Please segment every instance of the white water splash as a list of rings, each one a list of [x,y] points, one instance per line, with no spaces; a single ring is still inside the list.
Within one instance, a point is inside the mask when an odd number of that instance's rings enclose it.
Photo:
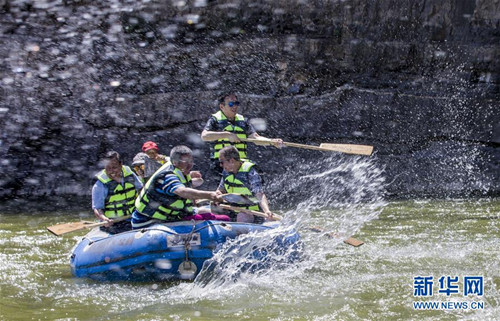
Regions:
[[[245,297],[256,291],[264,293],[271,289],[275,292],[293,292],[294,286],[302,287],[311,270],[319,271],[327,255],[334,255],[338,245],[362,227],[364,223],[376,219],[386,204],[383,199],[385,179],[381,170],[373,159],[357,157],[344,157],[336,155],[315,162],[301,165],[291,170],[279,180],[274,181],[269,189],[280,187],[280,192],[272,198],[272,204],[288,204],[281,227],[265,232],[248,234],[225,243],[212,259],[207,262],[194,283],[181,285],[169,289],[169,297],[184,301],[225,298]],[[282,247],[276,240],[291,235],[299,230],[301,242],[295,247]],[[311,232],[311,226],[320,226],[321,232]],[[290,260],[290,256],[296,258],[300,253],[300,260]],[[262,254],[259,258],[255,258],[255,252]]]

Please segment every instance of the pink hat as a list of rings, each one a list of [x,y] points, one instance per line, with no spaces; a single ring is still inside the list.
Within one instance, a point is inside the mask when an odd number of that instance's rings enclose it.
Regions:
[[[159,151],[157,144],[151,141],[148,141],[144,143],[142,147],[142,151],[145,152],[148,150],[153,149],[157,149],[155,150]]]

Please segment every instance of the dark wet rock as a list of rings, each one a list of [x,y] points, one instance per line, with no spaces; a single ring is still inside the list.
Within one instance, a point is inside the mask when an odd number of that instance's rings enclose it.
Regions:
[[[146,140],[157,140],[164,154],[177,144],[187,144],[195,149],[199,169],[207,171],[208,148],[198,137],[208,117],[216,108],[216,98],[222,92],[234,89],[239,95],[243,113],[249,117],[267,119],[267,130],[261,134],[300,143],[338,142],[375,145],[375,162],[386,169],[388,195],[397,197],[434,196],[500,195],[500,86],[500,4],[494,0],[405,2],[397,1],[323,1],[320,6],[313,1],[147,1],[96,2],[83,0],[47,1],[0,1],[1,58],[0,121],[1,132],[0,155],[4,175],[0,180],[0,198],[13,198],[76,195],[89,196],[92,175],[99,170],[98,157],[108,149],[119,150],[129,163]],[[287,164],[306,162],[312,156],[321,158],[322,154],[289,149],[283,151],[251,146],[251,152],[269,179],[281,173],[277,161]]]

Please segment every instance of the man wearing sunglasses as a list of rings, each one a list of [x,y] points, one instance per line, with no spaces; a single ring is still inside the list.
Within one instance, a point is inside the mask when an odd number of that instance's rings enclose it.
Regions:
[[[247,154],[247,144],[244,140],[248,138],[255,139],[267,139],[256,132],[254,128],[245,117],[238,113],[238,109],[240,104],[235,94],[220,96],[219,103],[219,111],[211,115],[201,135],[202,141],[212,142],[211,147],[211,153],[210,157],[212,161],[212,167],[219,175],[223,170],[219,162],[219,153],[222,148],[233,145],[238,151],[241,159],[248,159]],[[272,139],[273,146],[280,148],[284,145],[282,139]]]

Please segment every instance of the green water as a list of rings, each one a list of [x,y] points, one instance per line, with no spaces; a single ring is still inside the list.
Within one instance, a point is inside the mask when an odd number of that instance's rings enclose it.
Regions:
[[[227,283],[220,287],[217,282],[204,287],[194,283],[145,284],[103,283],[73,278],[69,272],[68,253],[85,232],[56,237],[46,231],[45,227],[53,224],[91,218],[85,213],[69,213],[26,215],[0,214],[0,320],[264,320],[500,320],[500,246],[500,200],[491,200],[402,201],[388,203],[377,218],[363,224],[354,237],[366,243],[357,249],[306,229],[307,222],[300,227],[305,244],[305,259],[295,267],[283,270],[272,270],[258,278],[247,275],[237,282]],[[449,301],[482,302],[485,309],[437,310],[415,310],[412,303],[419,301]],[[425,298],[414,297],[414,280],[415,276],[434,276],[434,295]],[[463,280],[464,276],[484,276],[484,296],[463,295]],[[459,276],[460,294],[438,294],[438,279],[442,276]]]

